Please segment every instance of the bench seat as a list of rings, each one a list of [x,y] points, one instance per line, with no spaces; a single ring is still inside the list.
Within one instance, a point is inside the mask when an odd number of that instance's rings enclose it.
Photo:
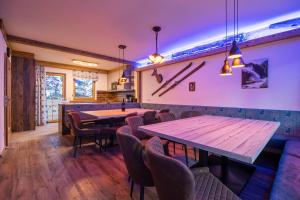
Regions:
[[[283,200],[287,199],[292,200],[300,199],[300,141],[287,141],[282,155],[280,160],[279,165],[273,185],[270,199],[273,200]]]

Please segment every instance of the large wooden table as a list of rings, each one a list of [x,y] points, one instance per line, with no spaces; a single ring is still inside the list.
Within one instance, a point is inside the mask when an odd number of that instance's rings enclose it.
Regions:
[[[99,119],[105,119],[115,117],[126,117],[128,114],[136,112],[139,114],[137,115],[143,115],[145,112],[150,111],[154,111],[149,109],[135,108],[129,108],[124,111],[124,112],[120,109],[104,110],[86,111],[80,111],[86,114],[88,114],[97,117]]]
[[[202,150],[224,156],[233,159],[247,163],[252,164],[256,159],[273,135],[280,125],[279,122],[257,120],[247,119],[205,115],[203,116],[177,120],[139,127],[139,130],[151,135],[156,136],[195,147]]]

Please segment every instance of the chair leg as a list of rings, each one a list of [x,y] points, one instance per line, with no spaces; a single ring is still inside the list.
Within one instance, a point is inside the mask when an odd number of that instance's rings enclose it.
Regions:
[[[83,147],[82,146],[82,138],[80,136],[79,141],[79,148]]]
[[[130,194],[131,199],[132,197],[134,187],[134,183],[132,179],[131,181],[131,185]]]
[[[141,185],[140,188],[140,200],[144,200],[144,186]]]
[[[186,161],[186,165],[189,166],[188,158],[187,145],[184,145],[185,157]]]
[[[130,182],[131,178],[129,174],[128,178],[128,182]]]
[[[108,150],[107,149],[107,138],[105,136],[104,147],[104,151]]]
[[[197,158],[197,156],[196,153],[197,155],[196,151],[197,151],[195,147],[193,148],[194,152],[194,159],[196,162]]]
[[[74,159],[76,157],[77,149],[78,143],[77,145],[78,141],[78,136],[75,136],[73,146],[74,151],[73,154]]]
[[[176,145],[174,141],[173,144],[173,152],[175,156],[175,149]]]

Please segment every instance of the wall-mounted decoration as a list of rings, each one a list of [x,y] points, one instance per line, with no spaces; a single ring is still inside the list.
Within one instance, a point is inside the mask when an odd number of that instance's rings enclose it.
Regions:
[[[196,83],[194,82],[189,82],[189,90],[190,92],[194,92],[196,88]]]
[[[183,77],[177,81],[176,81],[168,88],[166,90],[159,94],[159,98],[160,97],[172,89],[173,89],[183,81],[193,74],[200,69],[205,65],[205,61],[202,62],[202,63],[188,73]]]
[[[111,89],[112,91],[117,90],[118,82],[112,82],[111,85]]]
[[[163,77],[162,74],[158,74],[157,69],[154,69],[151,75],[154,76],[155,76],[156,79],[158,83],[161,83],[163,81]]]
[[[242,69],[242,87],[243,89],[268,88],[268,59],[259,59],[261,60],[256,60],[245,65],[247,66]]]
[[[168,80],[163,83],[159,88],[152,93],[152,96],[156,94],[158,92],[163,88],[165,87],[172,81],[182,73],[186,70],[190,68],[191,67],[193,63],[191,61],[188,65],[181,70]]]

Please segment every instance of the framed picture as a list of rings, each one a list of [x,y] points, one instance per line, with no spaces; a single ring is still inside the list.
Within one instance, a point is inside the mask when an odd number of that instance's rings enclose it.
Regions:
[[[260,60],[255,60],[246,64],[247,65],[243,68],[242,69],[242,88],[245,89],[253,89],[264,88],[268,88],[268,59],[258,59]]]
[[[190,92],[194,92],[196,88],[195,87],[195,82],[190,82],[189,85],[189,90]]]
[[[112,91],[117,90],[117,88],[118,82],[112,82],[111,85],[111,89]]]

